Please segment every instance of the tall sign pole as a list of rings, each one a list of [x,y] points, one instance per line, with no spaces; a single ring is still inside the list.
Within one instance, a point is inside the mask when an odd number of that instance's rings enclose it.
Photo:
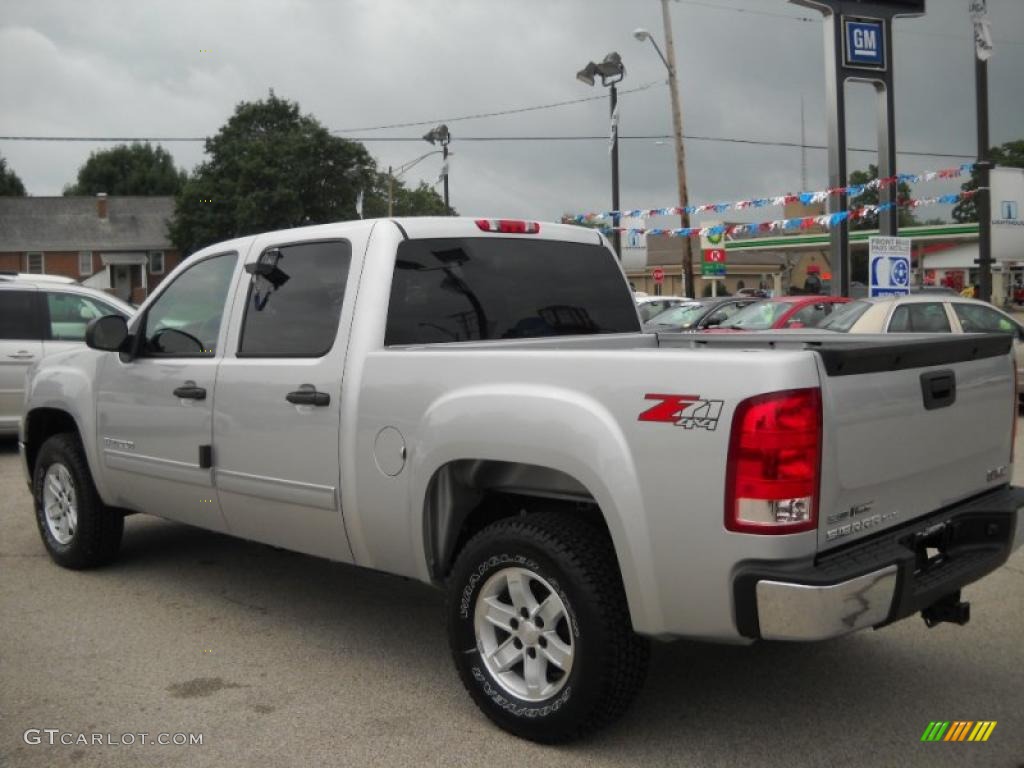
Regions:
[[[896,17],[922,15],[925,11],[925,0],[789,0],[795,4],[819,10],[823,16],[825,52],[829,170],[830,188],[845,188],[848,183],[846,126],[846,86],[848,82],[868,83],[876,89],[878,118],[879,178],[892,178],[896,172],[893,72],[892,21]],[[830,256],[833,295],[848,296],[850,285],[849,221],[845,220],[831,228]],[[879,214],[880,235],[894,237],[898,231],[898,210],[894,207]],[[897,202],[898,184],[881,185],[878,202],[891,204]],[[847,195],[829,195],[829,213],[848,210]]]
[[[992,301],[992,235],[989,118],[988,99],[988,60],[992,53],[992,42],[986,0],[970,0],[970,13],[974,24],[976,49],[975,66],[977,116],[977,131],[979,184],[975,201],[979,225],[979,257],[977,262],[979,267],[979,298],[985,301]]]

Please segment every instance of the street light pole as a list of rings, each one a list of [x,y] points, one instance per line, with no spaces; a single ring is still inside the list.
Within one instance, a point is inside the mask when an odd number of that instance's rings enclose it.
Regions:
[[[622,258],[619,205],[618,129],[617,120],[617,90],[615,85],[623,79],[626,70],[618,53],[613,52],[606,55],[600,64],[590,63],[576,74],[577,79],[590,86],[595,85],[595,76],[600,76],[602,85],[610,88],[611,146],[613,226],[612,238],[614,250],[620,262]]]
[[[676,70],[674,46],[668,0],[661,0],[666,51],[667,56],[663,55],[652,35],[647,30],[638,29],[633,32],[634,36],[638,41],[649,40],[668,71],[675,146],[679,207],[683,209],[680,215],[682,228],[690,228],[690,218],[685,209],[688,205],[688,193],[685,170],[685,148],[683,138],[683,128],[681,102]],[[681,263],[684,295],[691,298],[695,296],[693,281],[693,262],[690,238],[680,238],[682,250]]]
[[[622,256],[620,221],[620,195],[619,172],[619,141],[616,110],[617,106],[617,90],[614,82],[610,87],[610,117],[613,124],[613,137],[611,151],[612,208],[613,212],[613,244],[615,252],[621,262]]]
[[[451,139],[451,135],[447,125],[442,124],[437,126],[423,136],[423,140],[433,145],[440,144],[442,148],[443,160],[442,170],[443,186],[443,194],[445,209],[445,215],[451,215],[451,210],[449,202],[448,161],[449,152],[448,147]]]
[[[388,165],[388,216],[390,219],[393,215],[393,171],[392,166]]]
[[[434,150],[426,153],[394,169],[389,164],[388,169],[388,217],[393,216],[393,185],[394,181],[402,176],[413,167],[420,162],[430,156],[443,152],[445,159],[448,155],[447,145],[445,145],[442,150]],[[446,212],[449,212],[447,197],[447,187],[445,190],[445,198]],[[447,186],[447,174],[445,173],[446,188]],[[427,140],[426,135],[423,139]]]
[[[443,195],[445,210],[445,215],[451,215],[451,211],[449,201],[449,181],[448,166],[447,162],[449,153],[448,148],[450,137],[443,142],[442,148],[443,152]]]
[[[975,61],[977,111],[978,172],[979,182],[975,198],[979,227],[979,265],[978,298],[984,301],[991,301],[992,287],[991,199],[990,176],[991,163],[990,158],[988,92],[988,61],[976,56]]]

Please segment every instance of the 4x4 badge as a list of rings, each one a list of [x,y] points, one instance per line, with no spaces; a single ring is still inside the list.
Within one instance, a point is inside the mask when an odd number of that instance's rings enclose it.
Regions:
[[[638,421],[645,421],[671,423],[686,429],[704,429],[713,431],[717,428],[724,402],[720,400],[707,399],[694,395],[646,394],[644,400],[659,400],[659,404],[644,411],[638,416]]]

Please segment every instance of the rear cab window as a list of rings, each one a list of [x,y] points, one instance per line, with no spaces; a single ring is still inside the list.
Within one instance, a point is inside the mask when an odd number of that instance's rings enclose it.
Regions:
[[[388,311],[385,346],[497,339],[513,339],[583,334],[638,333],[640,329],[636,305],[621,271],[604,246],[560,241],[470,237],[407,240],[399,244]]]

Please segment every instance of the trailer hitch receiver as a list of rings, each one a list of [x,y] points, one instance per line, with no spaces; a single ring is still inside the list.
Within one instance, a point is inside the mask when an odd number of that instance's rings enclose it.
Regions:
[[[927,627],[932,628],[941,623],[946,622],[954,623],[961,626],[966,625],[970,619],[970,602],[960,601],[960,592],[958,591],[943,598],[923,610],[921,614]]]

